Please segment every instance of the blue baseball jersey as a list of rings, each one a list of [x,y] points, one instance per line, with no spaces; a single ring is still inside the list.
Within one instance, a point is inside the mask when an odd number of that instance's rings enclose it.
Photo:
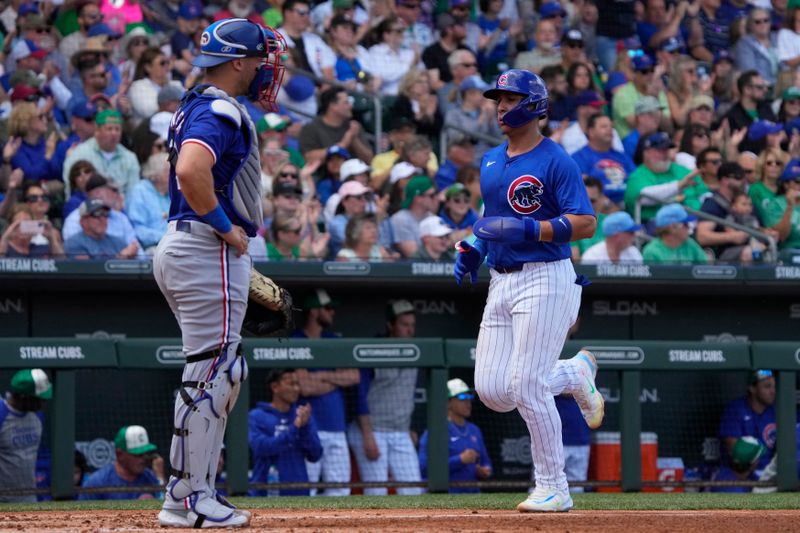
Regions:
[[[204,147],[213,155],[214,164],[212,168],[214,187],[218,202],[233,224],[241,226],[250,237],[254,237],[258,228],[250,221],[238,215],[233,203],[233,185],[235,176],[249,152],[249,139],[243,135],[243,130],[228,116],[215,112],[215,108],[233,109],[228,102],[208,96],[197,95],[190,93],[183,101],[173,117],[171,125],[171,146],[180,151],[181,147],[189,143],[194,143]],[[189,205],[180,189],[180,184],[176,177],[174,164],[170,170],[169,190],[171,202],[168,220],[190,220],[203,221]],[[247,119],[242,115],[242,122]]]
[[[253,460],[253,468],[250,481],[254,483],[266,483],[270,466],[275,465],[278,471],[279,482],[308,482],[305,460],[316,462],[321,458],[323,451],[313,416],[309,420],[307,424],[298,429],[294,424],[297,405],[293,405],[288,412],[284,413],[277,410],[269,403],[259,401],[249,414],[249,429],[248,438]],[[280,495],[309,495],[309,489],[281,490]],[[251,495],[258,496],[266,495],[266,491],[252,491]]]
[[[117,473],[114,462],[106,465],[88,476],[84,481],[82,485],[83,488],[105,487],[126,487],[149,486],[160,485],[160,483],[152,470],[146,469],[133,481],[128,481],[120,477]],[[113,493],[83,493],[79,495],[79,500],[118,500],[137,499],[145,494],[149,494],[156,498],[158,494],[137,492],[115,492]]]
[[[335,389],[327,393],[318,396],[302,397],[301,402],[307,401],[312,407],[312,417],[316,423],[318,430],[332,432],[342,432],[346,431],[346,413],[344,393],[341,387],[336,387]],[[308,338],[302,330],[295,330],[292,335],[293,338]],[[331,332],[323,331],[321,337],[324,338],[339,338],[339,336]],[[318,369],[310,368],[308,372],[329,371],[333,371],[333,368],[322,368]]]
[[[571,155],[583,174],[597,176],[603,181],[603,192],[612,202],[617,203],[623,202],[628,177],[636,168],[635,164],[625,153],[616,151],[612,149],[605,152],[598,152],[587,145]]]
[[[560,145],[545,137],[529,152],[512,157],[507,156],[507,141],[485,153],[481,163],[481,190],[484,201],[484,217],[497,216],[521,218],[532,217],[538,220],[548,220],[566,214],[595,216],[583,183],[580,169]],[[558,244],[543,242],[506,243],[488,242],[487,264],[491,267],[508,267],[530,262],[553,262],[571,257],[570,244]]]
[[[474,424],[466,420],[464,426],[459,426],[448,420],[448,433],[449,477],[450,481],[477,481],[476,470],[476,463],[464,464],[460,458],[460,454],[465,450],[470,448],[475,450],[480,456],[477,464],[491,468],[492,464],[484,442],[481,430]],[[428,458],[427,457],[428,431],[426,430],[420,438],[419,451],[420,467],[423,477],[427,477]],[[460,487],[462,488],[450,488],[449,493],[475,493],[480,492],[478,488]]]
[[[726,407],[721,418],[719,434],[720,438],[752,436],[768,449],[768,453],[764,454],[759,460],[757,470],[763,469],[770,461],[775,451],[776,435],[776,423],[774,406],[769,406],[760,414],[755,413],[750,406],[746,398],[742,397],[732,401]],[[727,464],[729,458],[725,452],[723,456]]]

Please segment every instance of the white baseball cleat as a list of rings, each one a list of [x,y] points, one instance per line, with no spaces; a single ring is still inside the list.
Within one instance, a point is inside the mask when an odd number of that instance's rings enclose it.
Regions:
[[[188,528],[192,527],[192,523],[189,522],[188,516],[188,511],[184,510],[170,509],[162,508],[158,515],[159,524],[163,527],[184,528]]]
[[[594,355],[588,350],[582,349],[572,358],[576,363],[579,369],[581,376],[581,383],[579,388],[572,394],[576,401],[589,428],[593,429],[597,429],[602,423],[604,415],[604,399],[601,393],[597,389],[595,385],[595,378],[597,370],[597,363]]]
[[[560,492],[547,489],[540,489],[537,487],[525,500],[517,505],[517,510],[521,512],[568,512],[573,506],[573,501],[568,491]]]

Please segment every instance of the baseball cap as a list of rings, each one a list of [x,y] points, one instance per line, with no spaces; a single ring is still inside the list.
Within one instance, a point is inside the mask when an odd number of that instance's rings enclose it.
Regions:
[[[604,237],[608,237],[625,232],[634,232],[640,230],[643,226],[640,224],[636,224],[631,215],[623,211],[619,211],[608,215],[604,218],[602,225],[602,230]]]
[[[412,177],[406,185],[404,191],[405,197],[401,205],[404,209],[409,207],[415,197],[434,187],[433,183],[429,177],[421,175]]]
[[[184,93],[183,89],[176,84],[170,83],[161,88],[158,93],[157,99],[157,103],[160,105],[169,102],[173,102],[180,101]]]
[[[17,69],[9,76],[8,81],[9,86],[13,88],[19,85],[27,85],[31,87],[39,88],[42,84],[42,80],[34,71],[27,69]]]
[[[354,0],[333,0],[332,5],[333,9],[348,9],[352,8],[354,4]]]
[[[450,199],[462,193],[471,198],[471,192],[466,188],[464,184],[460,183],[454,183],[448,187],[445,191],[445,199],[449,200]]]
[[[636,103],[634,107],[634,114],[639,115],[659,110],[663,110],[663,106],[656,97],[650,96],[642,96]]]
[[[453,229],[446,224],[439,216],[432,215],[427,217],[420,222],[420,237],[431,236],[436,237],[440,237],[448,235],[452,233]]]
[[[25,18],[21,25],[23,31],[32,29],[47,28],[48,26],[46,19],[42,15],[37,13],[38,14],[28,14]]]
[[[11,392],[18,394],[48,400],[52,398],[52,385],[46,373],[41,369],[24,369],[16,372],[11,379]]]
[[[350,181],[343,183],[339,189],[338,193],[341,199],[351,196],[360,196],[367,193],[371,192],[370,189],[365,186],[360,182],[355,180],[350,180]]]
[[[671,52],[669,53],[675,52],[681,49],[682,45],[680,41],[677,37],[673,36],[663,42],[660,47],[661,51]]]
[[[792,159],[787,163],[785,168],[780,177],[779,176],[779,181],[792,181],[800,179],[800,160],[796,159]]]
[[[342,14],[334,16],[330,23],[330,27],[332,28],[340,26],[349,25],[353,27],[354,29],[357,28],[357,24],[352,20],[346,16]]]
[[[415,309],[413,305],[410,301],[402,299],[389,302],[386,309],[386,319],[392,321],[404,314],[415,313]]]
[[[750,125],[747,134],[748,140],[757,141],[762,139],[768,135],[777,133],[783,130],[783,125],[767,120],[758,120]]]
[[[149,440],[148,434],[144,427],[137,425],[121,427],[115,437],[114,442],[116,448],[133,455],[143,455],[154,451],[158,448]]]
[[[731,464],[735,469],[742,470],[746,470],[751,466],[766,452],[766,448],[754,437],[750,436],[743,436],[736,440],[731,451]]]
[[[110,38],[118,38],[122,36],[115,32],[111,27],[106,24],[102,22],[98,22],[89,27],[87,31],[87,36],[90,37],[106,36]]]
[[[465,6],[470,6],[470,0],[449,0],[448,4],[449,8]]]
[[[393,184],[403,179],[409,178],[417,172],[417,168],[413,164],[406,162],[400,162],[395,164],[392,168],[390,172],[390,184]]]
[[[341,166],[339,173],[340,178],[343,182],[349,177],[364,173],[368,173],[370,171],[370,167],[360,159],[354,158],[346,160]],[[339,193],[341,194],[341,187]]]
[[[565,16],[566,12],[558,1],[547,1],[540,6],[539,11],[541,18],[549,18],[559,16]]]
[[[256,123],[256,130],[259,135],[266,131],[274,131],[279,132],[284,130],[291,122],[288,118],[275,113],[265,113]]]
[[[471,390],[467,384],[463,380],[456,378],[448,380],[447,384],[448,394],[448,398],[454,398],[460,395],[465,394],[469,394],[471,397]]]
[[[315,86],[313,81],[306,76],[298,75],[293,75],[291,79],[282,87],[290,99],[297,102],[302,102],[312,97],[315,91]]]
[[[573,45],[583,45],[585,40],[581,31],[576,29],[569,29],[564,35],[562,39],[562,44]]]
[[[37,88],[25,85],[18,85],[11,91],[10,98],[11,102],[24,101],[33,102],[37,101],[42,94]]]
[[[707,95],[700,94],[692,97],[690,101],[689,108],[690,110],[694,110],[698,109],[702,107],[708,107],[712,112],[715,108],[715,104],[713,98]]]
[[[184,19],[189,20],[199,19],[202,15],[203,6],[197,2],[191,0],[182,3],[178,10],[177,16]]]
[[[475,89],[482,91],[482,92],[487,90],[491,87],[481,79],[478,75],[471,75],[464,79],[460,85],[459,89],[462,93],[468,90]]]
[[[336,156],[343,158],[345,160],[351,159],[350,153],[346,149],[341,147],[337,145],[333,145],[328,148],[326,155],[326,159],[330,159],[331,157]]]
[[[655,148],[656,149],[668,149],[675,146],[672,140],[666,132],[655,132],[646,137],[643,143],[643,149]]]
[[[39,14],[39,9],[36,3],[30,2],[21,4],[17,10],[17,17],[23,17],[30,14]]]
[[[654,68],[654,62],[652,58],[646,54],[636,56],[632,60],[632,65],[635,71],[643,71],[648,70]]]
[[[728,50],[724,49],[721,49],[714,53],[713,60],[714,65],[722,61],[727,61],[731,63],[735,63],[734,62],[733,58]]]
[[[122,116],[120,112],[113,109],[106,109],[96,114],[95,121],[97,125],[115,124],[120,125],[123,123]]]
[[[757,369],[750,373],[748,377],[748,385],[754,385],[761,381],[769,378],[774,377],[772,370],[766,369]]]
[[[586,90],[579,93],[575,98],[575,107],[584,106],[601,107],[607,103],[596,91],[590,90]]]
[[[800,87],[792,86],[784,90],[782,94],[782,100],[784,101],[791,100],[800,99]]]
[[[96,108],[84,99],[74,101],[70,108],[70,115],[76,117],[88,120],[90,119],[94,119],[97,112]]]
[[[88,198],[80,205],[79,212],[80,216],[82,217],[94,214],[98,211],[103,210],[110,211],[110,207],[104,202],[98,198]]]
[[[32,40],[24,39],[16,42],[13,46],[9,55],[12,62],[16,62],[31,56],[42,59],[48,55],[48,51],[40,48]]]
[[[167,140],[169,133],[169,126],[173,117],[173,113],[166,111],[161,111],[154,114],[150,119],[149,130],[163,140]]]
[[[656,213],[655,222],[657,228],[662,228],[677,223],[683,223],[696,220],[695,217],[688,215],[684,207],[676,203],[675,203],[662,206]]]
[[[331,298],[325,289],[318,288],[306,295],[303,301],[302,308],[306,310],[325,307],[336,307],[339,303]]]
[[[609,76],[605,86],[607,96],[608,95],[612,94],[614,88],[627,84],[628,80],[624,73],[619,71],[613,71]]]
[[[436,29],[440,31],[451,27],[457,24],[456,20],[450,13],[444,12],[437,15],[436,20]]]

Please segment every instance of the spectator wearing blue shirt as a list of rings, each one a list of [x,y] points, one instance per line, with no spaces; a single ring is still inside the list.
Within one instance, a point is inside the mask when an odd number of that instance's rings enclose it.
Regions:
[[[127,214],[135,230],[137,239],[148,254],[152,254],[161,239],[167,230],[167,218],[170,206],[169,189],[169,164],[167,154],[162,152],[151,156],[143,167],[143,179],[135,185],[127,199]]]
[[[747,394],[728,403],[723,413],[720,424],[719,435],[722,445],[722,468],[732,468],[731,460],[735,443],[742,437],[748,436],[756,439],[767,451],[759,457],[755,471],[757,475],[770,461],[774,455],[777,431],[774,405],[776,396],[776,382],[771,370],[761,369],[749,373]]]
[[[633,130],[622,141],[624,152],[629,158],[633,159],[640,139],[658,131],[660,123],[662,119],[663,106],[658,99],[652,96],[644,96],[637,101],[634,107],[634,113],[635,121]]]
[[[323,450],[322,459],[316,462],[305,461],[309,482],[347,483],[351,482],[351,467],[349,451],[346,435],[346,412],[344,388],[359,384],[360,377],[358,369],[314,368],[296,370],[303,399],[308,401],[312,409],[312,416],[318,428],[318,434]],[[293,338],[337,338],[340,336],[329,330],[333,325],[336,303],[324,289],[316,289],[303,300],[304,327],[292,333]],[[328,488],[322,493],[326,496],[349,496],[350,488]],[[316,495],[316,489],[312,489],[312,495]]]
[[[455,230],[449,235],[454,242],[468,237],[472,232],[472,226],[479,217],[475,211],[471,206],[471,191],[462,183],[458,182],[449,186],[444,192],[445,201],[438,214],[445,224]]]
[[[576,487],[572,485],[572,481],[587,481],[590,452],[590,430],[581,413],[580,409],[572,396],[561,395],[555,397],[555,402],[562,424],[562,439],[564,448],[565,464],[565,472],[570,483],[570,492],[583,492],[583,487]]]
[[[182,75],[187,76],[192,68],[191,63],[198,52],[193,39],[199,28],[201,18],[203,14],[203,6],[201,2],[197,0],[187,0],[180,4],[176,17],[177,25],[177,30],[174,32],[170,41],[172,53],[176,60],[174,66]]]
[[[456,176],[459,170],[466,166],[472,165],[475,157],[475,152],[474,143],[471,137],[460,133],[457,133],[450,138],[450,142],[448,143],[447,158],[440,166],[434,178],[438,190],[443,190],[456,182]]]
[[[24,179],[28,181],[48,182],[48,190],[52,188],[51,192],[64,190],[60,174],[60,168],[56,167],[58,162],[54,157],[56,144],[54,133],[49,139],[45,138],[48,128],[49,118],[47,113],[39,109],[36,103],[24,101],[14,103],[9,120],[9,139],[3,149],[3,162],[11,165],[12,169],[21,169],[24,174]]]
[[[450,482],[467,481],[482,481],[488,479],[492,474],[492,464],[486,448],[481,430],[474,424],[466,420],[472,415],[472,403],[474,399],[474,394],[463,380],[457,378],[447,381],[448,393],[448,455],[449,475]],[[420,467],[423,477],[427,477],[428,459],[428,430],[420,437],[419,454]],[[451,487],[449,493],[476,493],[481,491],[476,487]]]
[[[111,208],[99,198],[88,198],[79,209],[81,231],[65,240],[64,247],[65,253],[69,258],[80,259],[131,259],[136,257],[139,249],[137,241],[127,244],[122,239],[107,234]]]
[[[268,375],[266,381],[268,402],[258,402],[249,414],[249,426],[248,439],[254,464],[250,481],[254,483],[266,483],[273,480],[276,472],[278,482],[308,482],[306,461],[315,462],[319,461],[323,452],[310,404],[298,404],[301,390],[297,374],[294,369],[273,369]],[[299,490],[280,490],[280,496],[299,495],[309,495],[309,489]],[[253,495],[260,496],[266,495],[265,491],[255,491]]]
[[[317,192],[318,198],[322,205],[325,205],[332,194],[337,192],[342,183],[340,179],[339,174],[342,164],[351,157],[348,151],[338,145],[332,145],[327,149],[324,162],[319,172],[317,183]]]
[[[63,171],[63,166],[67,156],[68,151],[85,141],[93,137],[96,129],[95,118],[97,111],[96,107],[84,100],[73,100],[70,109],[70,124],[71,134],[65,139],[61,140],[57,143],[54,158],[54,164]],[[64,217],[73,209],[78,207],[79,203],[72,205],[69,210],[65,207]],[[67,169],[66,174],[70,174],[71,169]],[[69,191],[74,191],[71,185]]]
[[[759,479],[754,472],[759,463],[761,458],[768,454],[767,450],[755,437],[745,436],[735,440],[731,450],[729,464],[719,469],[713,476],[713,481],[755,481]],[[711,492],[746,493],[751,492],[751,487],[719,486],[711,488]]]
[[[587,125],[587,132],[588,144],[573,154],[573,158],[583,174],[599,177],[603,183],[604,194],[614,203],[621,203],[623,199],[628,176],[637,168],[629,157],[625,153],[612,149],[614,128],[610,117],[598,114],[589,118]],[[600,172],[592,172],[596,168]]]
[[[163,484],[156,473],[148,465],[155,463],[154,459],[159,459],[156,453],[157,448],[149,439],[147,432],[144,427],[136,425],[122,427],[118,432],[114,440],[116,451],[116,460],[99,469],[87,477],[81,486],[85,488],[108,487],[120,487],[129,488],[159,485]],[[157,493],[141,492],[112,492],[108,493],[83,493],[79,495],[79,500],[115,500],[138,499],[153,499],[157,497]],[[165,473],[159,472],[162,479]],[[160,459],[158,464],[163,464]]]

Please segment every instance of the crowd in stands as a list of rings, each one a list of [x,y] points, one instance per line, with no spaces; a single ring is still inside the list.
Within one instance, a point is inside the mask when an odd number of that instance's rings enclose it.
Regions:
[[[796,0],[325,0],[190,0],[182,1],[128,0],[10,0],[0,14],[0,140],[3,144],[0,177],[0,257],[148,258],[166,231],[168,211],[168,129],[183,94],[203,81],[203,71],[191,65],[200,48],[203,28],[215,20],[235,16],[277,28],[287,41],[286,71],[275,111],[246,103],[259,135],[266,221],[249,248],[255,260],[450,261],[454,242],[467,237],[482,208],[479,172],[483,152],[501,141],[494,102],[481,96],[503,70],[514,67],[538,73],[549,88],[550,107],[543,131],[572,155],[583,174],[599,221],[596,237],[573,245],[575,262],[753,262],[778,260],[800,248],[800,3]],[[376,132],[375,98],[381,102],[382,131]],[[616,217],[605,228],[603,218],[626,211],[634,221]],[[634,237],[614,244],[607,240],[622,232]],[[606,253],[582,254],[604,241]]]

